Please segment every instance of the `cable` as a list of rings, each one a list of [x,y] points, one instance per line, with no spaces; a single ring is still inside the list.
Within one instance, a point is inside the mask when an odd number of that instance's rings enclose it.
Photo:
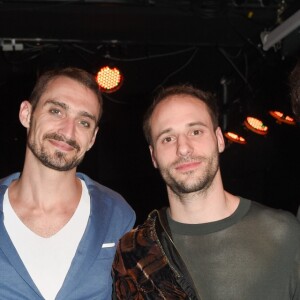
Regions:
[[[190,64],[190,63],[196,55],[200,49],[196,48],[190,57],[182,66],[165,77],[165,79],[152,91],[154,92],[158,89],[162,87],[167,81],[169,79],[173,76],[178,73]]]

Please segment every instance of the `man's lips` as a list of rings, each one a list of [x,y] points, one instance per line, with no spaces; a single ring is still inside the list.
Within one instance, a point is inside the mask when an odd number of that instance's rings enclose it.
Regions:
[[[59,148],[63,151],[71,151],[75,149],[78,153],[80,151],[80,147],[76,142],[75,140],[70,139],[66,139],[62,136],[55,133],[48,133],[50,134],[46,134],[43,138],[44,140],[48,140],[51,144]]]
[[[55,139],[49,139],[49,142],[57,148],[58,148],[63,151],[70,151],[74,150],[74,147],[73,147],[67,143],[63,141],[53,140]]]
[[[184,162],[186,163],[181,163],[176,166],[175,168],[177,171],[184,172],[193,170],[197,168],[198,168],[201,163],[199,162]]]

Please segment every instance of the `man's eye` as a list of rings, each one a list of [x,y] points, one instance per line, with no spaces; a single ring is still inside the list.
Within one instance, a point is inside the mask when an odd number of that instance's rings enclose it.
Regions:
[[[192,133],[192,135],[200,135],[201,133],[201,131],[199,130],[194,130]]]
[[[166,137],[163,139],[163,143],[168,143],[172,141],[174,139],[171,137]]]
[[[50,113],[53,114],[59,114],[60,112],[60,110],[58,109],[52,108],[51,110],[50,108]]]
[[[80,121],[80,123],[83,127],[90,128],[90,123],[86,121]]]

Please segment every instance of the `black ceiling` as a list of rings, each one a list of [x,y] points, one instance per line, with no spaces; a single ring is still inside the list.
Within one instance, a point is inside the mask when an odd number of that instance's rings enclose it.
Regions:
[[[105,63],[116,64],[121,68],[125,78],[122,88],[114,94],[105,95],[105,111],[97,143],[81,168],[94,178],[120,191],[138,211],[147,212],[156,203],[163,204],[161,193],[164,188],[152,167],[141,131],[141,117],[153,94],[161,86],[189,82],[199,87],[215,91],[219,95],[221,111],[228,118],[221,118],[223,129],[240,125],[245,113],[267,115],[267,110],[273,107],[291,112],[287,80],[288,75],[299,54],[300,44],[299,30],[294,32],[266,52],[262,48],[261,33],[271,31],[300,9],[299,0],[256,0],[223,1],[219,0],[184,0],[62,1],[24,1],[0,1],[0,65],[1,133],[3,144],[0,157],[0,168],[1,176],[21,168],[24,153],[25,131],[19,124],[17,115],[20,101],[28,96],[37,75],[44,70],[52,67],[74,65],[95,73],[98,67]],[[248,146],[229,145],[222,159],[225,185],[230,191],[254,198],[258,201],[294,211],[298,203],[297,185],[300,179],[293,170],[299,150],[293,139],[299,134],[298,129],[272,123],[271,117],[266,117],[271,130],[270,136],[266,138],[250,136]],[[282,202],[286,189],[290,190],[288,200]],[[143,192],[152,187],[147,199]]]
[[[261,1],[246,1],[241,5],[235,5],[233,1],[213,1],[208,1],[1,1],[1,36],[11,38],[23,38],[34,41],[37,39],[54,40],[103,43],[126,43],[158,45],[176,45],[209,46],[213,45],[228,46],[243,46],[246,40],[253,39],[258,32],[264,29],[273,27],[277,23],[279,5],[275,2],[266,6],[261,5]],[[295,11],[293,0],[287,1],[286,7],[281,16],[287,16]]]
[[[282,57],[295,55],[298,49],[282,44],[280,49],[272,49],[267,52],[262,50],[260,37],[262,32],[270,31],[298,10],[299,4],[297,0],[275,1],[250,0],[228,1],[213,0],[195,1],[170,0],[76,1],[24,1],[0,1],[0,43],[2,47],[2,54],[0,58],[0,82],[7,81],[8,77],[18,75],[29,80],[44,69],[60,65],[78,65],[96,73],[98,66],[105,62],[117,62],[123,69],[127,79],[121,94],[126,96],[136,94],[139,98],[141,93],[148,94],[160,84],[182,81],[192,81],[205,87],[216,90],[222,77],[228,77],[235,80],[237,93],[245,87],[253,93],[255,82],[251,81],[262,73],[264,67],[274,64],[281,63]],[[298,35],[293,41],[300,39]]]

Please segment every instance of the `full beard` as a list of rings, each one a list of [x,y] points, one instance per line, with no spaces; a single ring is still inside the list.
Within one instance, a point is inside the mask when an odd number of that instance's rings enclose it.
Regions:
[[[29,148],[38,160],[45,166],[58,171],[68,171],[72,169],[77,167],[82,161],[83,157],[79,157],[75,154],[72,158],[68,159],[66,153],[56,150],[53,155],[47,151],[44,146],[39,147],[35,142],[30,139],[30,133],[28,139],[27,144]],[[43,135],[43,140],[50,139],[58,140],[59,141],[63,141],[70,145],[75,149],[77,153],[80,151],[80,148],[76,141],[66,139],[60,135],[55,133],[50,134]]]
[[[216,150],[212,156],[208,157],[197,157],[185,159],[180,159],[173,163],[168,167],[163,168],[159,168],[162,177],[167,185],[177,196],[181,196],[185,194],[191,193],[198,192],[204,193],[211,185],[214,179],[219,168],[219,154]],[[177,176],[172,173],[172,170],[179,164],[192,161],[200,161],[203,166],[205,163],[205,167],[202,171],[201,175],[197,175],[195,171],[189,171],[184,174],[185,178],[181,179]]]

